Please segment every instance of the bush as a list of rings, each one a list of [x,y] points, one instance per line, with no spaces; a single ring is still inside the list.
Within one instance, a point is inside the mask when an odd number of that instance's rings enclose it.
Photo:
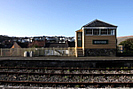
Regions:
[[[122,41],[119,45],[123,45],[124,46],[125,52],[129,52],[133,51],[133,39],[127,39],[126,41]]]

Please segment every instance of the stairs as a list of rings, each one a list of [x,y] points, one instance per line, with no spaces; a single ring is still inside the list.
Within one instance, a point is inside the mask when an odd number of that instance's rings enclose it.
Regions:
[[[83,49],[81,48],[82,49],[77,49],[77,57],[83,57],[84,56],[83,53]]]

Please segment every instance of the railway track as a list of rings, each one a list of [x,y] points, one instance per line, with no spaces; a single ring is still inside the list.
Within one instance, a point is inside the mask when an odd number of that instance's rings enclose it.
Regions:
[[[62,68],[58,67],[60,68],[56,67],[57,68],[51,67],[40,68],[32,67],[27,67],[29,68],[25,67],[0,67],[0,73],[23,73],[27,74],[25,73],[32,74],[75,74],[79,75],[94,74],[100,74],[98,75],[103,74],[109,74],[107,75],[112,74],[125,74],[132,75],[133,73],[133,69],[131,68],[124,68],[126,69],[118,68],[113,68],[109,69],[103,68]]]
[[[123,68],[125,69],[119,68],[109,68],[111,69],[105,68],[82,68],[64,67],[38,67],[40,68],[34,67],[0,67],[0,81],[1,85],[9,85],[16,86],[14,85],[21,86],[19,85],[28,86],[41,86],[46,87],[44,86],[53,87],[74,87],[92,87],[90,88],[99,87],[133,87],[133,69],[131,68]]]

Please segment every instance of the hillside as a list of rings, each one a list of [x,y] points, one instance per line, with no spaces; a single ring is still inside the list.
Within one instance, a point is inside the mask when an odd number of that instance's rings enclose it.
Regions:
[[[120,37],[117,37],[117,45],[121,44],[119,43],[126,40],[130,38],[133,38],[133,36],[124,36]]]

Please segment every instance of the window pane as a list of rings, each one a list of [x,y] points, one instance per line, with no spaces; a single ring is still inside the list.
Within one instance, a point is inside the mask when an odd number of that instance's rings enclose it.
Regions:
[[[111,30],[111,35],[115,35],[115,30]]]
[[[82,47],[82,32],[78,32],[77,36],[78,34],[78,40],[77,41],[78,45],[76,46],[81,47]]]
[[[99,29],[93,29],[93,35],[99,35]]]
[[[86,29],[86,34],[88,34],[92,35],[92,31],[93,30],[89,29],[87,31]]]
[[[111,29],[108,29],[108,35],[111,35]]]
[[[107,29],[102,29],[101,31],[101,35],[107,35]]]
[[[78,32],[78,40],[81,40],[81,32]]]
[[[111,29],[108,30],[108,35],[115,35],[115,30]]]

